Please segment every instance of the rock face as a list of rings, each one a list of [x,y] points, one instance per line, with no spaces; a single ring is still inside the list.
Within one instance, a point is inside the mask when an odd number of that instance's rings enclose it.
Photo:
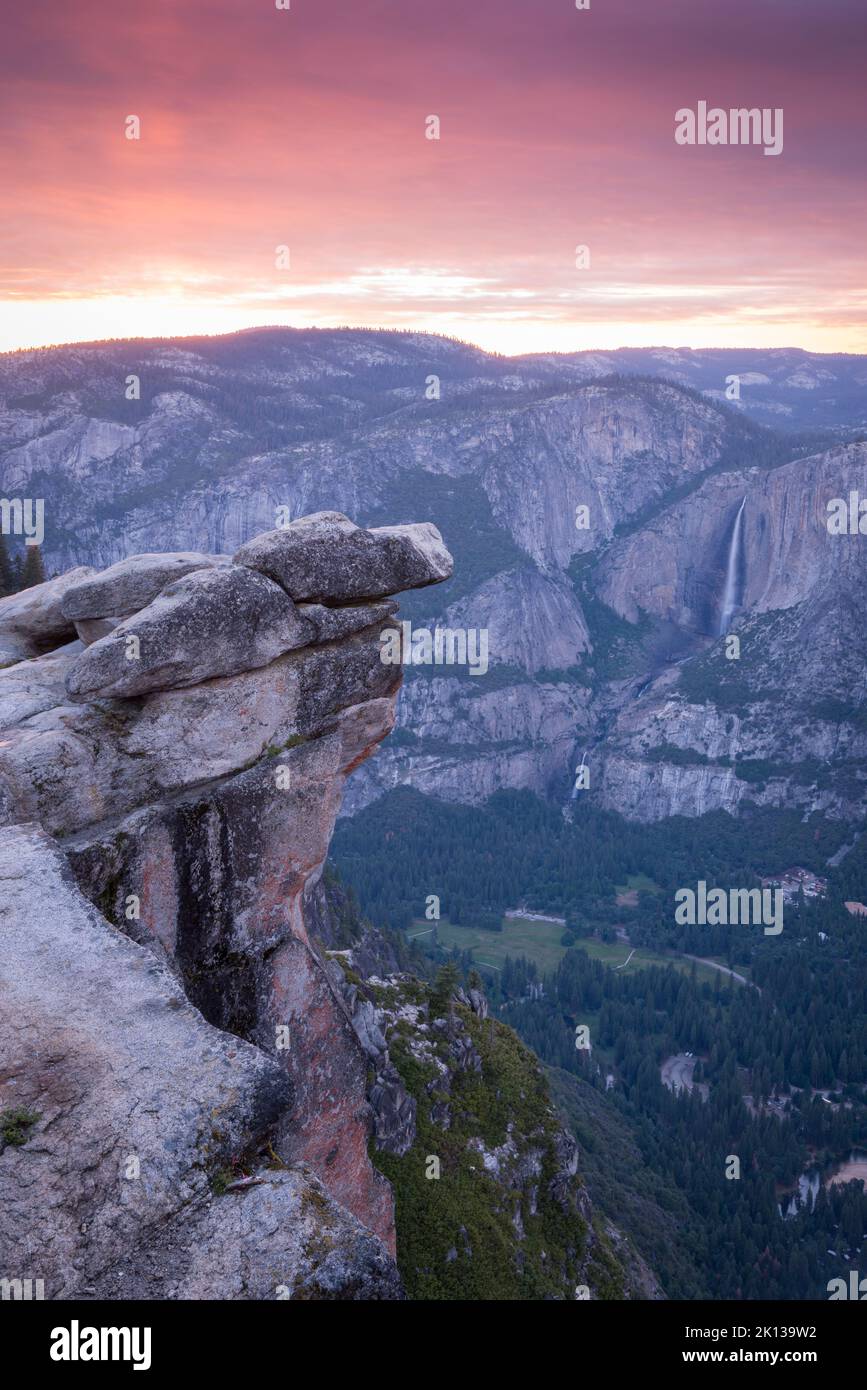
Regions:
[[[129,557],[96,574],[75,581],[65,587],[61,606],[66,617],[76,621],[85,619],[120,618],[137,612],[153,601],[165,587],[190,572],[204,570],[229,563],[229,557],[214,556],[191,552],[172,554],[146,554]]]
[[[0,600],[0,654],[4,651],[9,655],[1,664],[11,664],[11,658],[22,659],[44,652],[76,637],[74,622],[64,613],[64,600],[68,591],[94,571],[89,567],[79,567],[66,574]]]
[[[772,470],[751,469],[707,480],[696,493],[669,508],[646,530],[600,564],[601,593],[608,604],[630,622],[642,611],[694,635],[693,655],[678,667],[658,670],[637,698],[627,698],[598,749],[598,787],[603,803],[634,818],[649,820],[721,809],[734,813],[746,805],[793,806],[846,819],[860,819],[867,800],[867,737],[863,725],[867,644],[860,619],[867,568],[863,536],[829,532],[828,503],[857,491],[867,473],[867,443],[846,445]],[[731,520],[742,498],[746,498],[737,590],[738,606],[731,632],[738,646],[729,658],[726,639],[717,635],[719,585],[702,588],[695,580],[698,559],[715,553],[717,575],[726,563],[720,541],[731,534]]]
[[[328,608],[318,604],[298,604],[299,615],[307,622],[312,623],[316,642],[325,642],[348,636],[385,619],[397,611],[397,605],[388,603],[378,603],[362,605],[348,605],[338,608]]]
[[[344,976],[343,991],[352,1011],[353,1023],[372,1060],[391,1054],[370,1094],[376,1114],[376,1161],[394,1184],[404,1223],[397,1258],[410,1297],[459,1300],[660,1298],[658,1286],[640,1287],[633,1274],[638,1262],[626,1239],[598,1219],[579,1173],[579,1149],[553,1108],[539,1063],[511,1030],[491,1016],[481,989],[458,990],[447,1003],[414,976],[399,972],[356,982],[359,961],[355,945],[331,955],[330,970]]]
[[[450,578],[453,563],[436,528],[428,524],[363,530],[338,512],[321,512],[259,537],[239,549],[234,558],[237,564],[248,566],[276,581],[294,600],[330,604],[350,603],[362,599],[373,599],[406,589],[426,586]]]
[[[121,1261],[140,1296],[269,1297],[279,1282],[299,1297],[396,1297],[393,1199],[389,1184],[367,1157],[370,1135],[400,1119],[400,1094],[387,1106],[388,1054],[380,1055],[375,1107],[368,1099],[370,1059],[346,1002],[309,937],[303,911],[322,870],[346,778],[391,730],[402,668],[382,663],[379,637],[395,606],[382,603],[302,617],[286,591],[254,569],[219,561],[171,582],[141,610],[84,651],[78,641],[0,672],[0,823],[13,891],[4,895],[0,964],[20,1004],[13,1020],[31,1037],[74,1012],[66,991],[79,1003],[60,1086],[90,1099],[68,1119],[80,1128],[81,1153],[106,1151],[114,1163],[139,1106],[165,1086],[171,1164],[153,1178],[163,1205],[138,1208],[123,1185],[92,1199],[105,1231],[102,1243],[76,1240],[75,1203],[48,1261],[52,1289],[95,1287],[106,1297],[130,1292],[114,1271]],[[112,1048],[111,1030],[177,1015],[177,1034],[154,1028],[154,1076],[136,1077],[134,1035],[116,1070],[120,1098],[115,1106],[101,1099],[114,1083],[98,1053]],[[40,1110],[50,1102],[41,1051],[0,1060],[3,1100]],[[42,909],[59,941],[67,930],[90,944],[79,971],[52,964],[54,936],[41,940],[31,923]],[[64,1186],[53,1162],[32,1189],[25,1179],[29,1142],[16,1154],[17,1214]],[[111,1004],[113,961],[124,976],[157,981],[153,998],[129,988],[133,1022]],[[255,1182],[213,1202],[208,1199],[207,1166],[233,1165]],[[27,907],[15,856],[58,897],[53,909]],[[117,575],[72,605],[98,619],[117,593]],[[138,635],[142,670],[130,680],[116,663],[117,643]],[[148,1230],[163,1220],[172,1258],[162,1260]],[[158,1120],[154,1131],[133,1139],[156,1166]],[[225,1112],[218,1141],[204,1133],[202,1117]],[[198,1047],[207,1076],[183,1070]],[[26,942],[42,963],[31,985]],[[263,1144],[279,1169],[262,1175]]]
[[[197,571],[169,584],[156,598],[140,611],[122,622],[104,637],[90,645],[74,665],[66,682],[72,700],[131,696],[195,685],[219,676],[231,675],[267,666],[286,651],[307,645],[314,638],[314,629],[300,615],[289,597],[269,580],[239,565]]]
[[[420,506],[447,534],[458,563],[439,589],[421,588],[402,609],[415,625],[486,631],[490,670],[468,682],[443,669],[414,670],[396,734],[355,778],[347,805],[357,807],[404,782],[437,797],[479,804],[500,787],[523,787],[561,801],[568,797],[581,754],[588,753],[592,796],[630,816],[655,816],[792,799],[797,805],[844,816],[867,805],[859,748],[864,660],[857,619],[863,537],[828,537],[821,527],[826,502],[864,484],[864,445],[845,442],[866,426],[863,359],[784,350],[752,353],[655,349],[502,359],[429,335],[274,330],[195,343],[128,343],[7,355],[0,364],[0,468],[6,495],[45,496],[48,566],[125,562],[130,551],[227,552],[285,589],[322,643],[338,639],[388,584],[425,583],[448,572],[436,539],[411,524]],[[696,742],[670,759],[652,734],[677,731],[678,709],[690,727],[724,724],[730,713],[757,735],[724,756],[771,766],[767,782],[742,777]],[[740,665],[721,656],[719,621],[733,521],[745,497],[735,628],[745,641]],[[166,384],[146,406],[118,402],[115,420],[93,418],[88,387],[131,373]],[[768,715],[781,693],[798,704],[793,726],[805,756],[787,760]],[[123,614],[77,618],[63,634],[97,646]],[[5,626],[0,605],[0,665],[35,653],[28,635]],[[832,741],[844,752],[828,786],[813,766]],[[742,399],[729,406],[722,401],[728,375],[739,375]],[[809,449],[787,429],[826,429]],[[339,554],[340,584],[322,593],[329,567]],[[441,399],[429,400],[424,388],[433,373],[441,383]],[[303,520],[271,530],[286,512]],[[299,573],[298,547],[311,552]]]
[[[9,1277],[42,1279],[46,1298],[400,1298],[400,1283],[381,1243],[336,1203],[308,1170],[264,1166],[283,1114],[291,1108],[292,1086],[284,1070],[265,1052],[207,1024],[164,964],[110,926],[80,893],[58,845],[32,825],[0,829],[0,979],[5,1006],[0,1021],[0,1112],[19,1115],[20,1142],[0,1144],[0,1248]]]
[[[64,566],[86,559],[109,565],[138,550],[232,552],[282,584],[297,603],[346,604],[440,577],[442,590],[425,588],[413,598],[410,617],[489,629],[491,676],[480,681],[492,695],[482,717],[471,718],[455,682],[436,682],[440,700],[424,701],[432,722],[401,722],[422,746],[396,745],[364,768],[353,793],[360,800],[408,779],[431,794],[477,801],[504,785],[558,791],[570,769],[575,744],[588,736],[574,709],[586,702],[586,683],[571,670],[588,657],[588,624],[565,571],[575,553],[585,554],[685,480],[698,478],[721,457],[733,428],[718,407],[668,385],[604,380],[619,367],[617,356],[507,362],[441,339],[417,335],[275,333],[225,341],[214,359],[187,345],[142,347],[144,361],[123,366],[145,378],[151,367],[173,385],[153,398],[144,420],[92,420],[77,402],[74,380],[91,366],[78,358],[62,378],[71,396],[46,403],[45,413],[2,415],[3,390],[12,398],[38,393],[39,360],[24,356],[0,370],[0,455],[7,493],[24,492],[38,462],[49,522],[45,548],[49,563]],[[302,522],[272,532],[279,513],[302,517],[328,511],[315,522],[318,539],[341,539],[345,585],[340,595],[317,593],[313,567],[293,575],[291,557]],[[421,505],[447,535],[460,563],[451,579],[436,538],[412,525]],[[288,405],[296,420],[279,448],[250,421],[284,413]],[[453,720],[473,727],[472,739],[448,752],[434,729]],[[428,402],[423,387],[431,372],[444,384],[443,401]],[[240,419],[236,402],[254,392],[257,408]],[[576,507],[589,507],[591,529],[576,529]],[[659,359],[654,370],[672,373],[677,365]],[[236,347],[252,365],[234,364]],[[365,523],[354,532],[343,514]],[[138,467],[148,473],[144,497]],[[234,445],[225,464],[227,431]],[[134,475],[122,461],[135,457]]]

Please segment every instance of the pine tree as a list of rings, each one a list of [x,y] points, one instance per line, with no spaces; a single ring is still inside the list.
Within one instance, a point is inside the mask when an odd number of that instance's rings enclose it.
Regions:
[[[438,971],[430,1001],[431,1018],[444,1016],[449,1008],[453,994],[459,983],[459,974],[456,966],[453,961],[448,961]]]
[[[21,589],[26,589],[45,582],[45,574],[39,546],[27,546],[25,559],[21,571]]]
[[[7,596],[15,592],[16,585],[14,569],[8,553],[5,536],[0,532],[0,597]]]

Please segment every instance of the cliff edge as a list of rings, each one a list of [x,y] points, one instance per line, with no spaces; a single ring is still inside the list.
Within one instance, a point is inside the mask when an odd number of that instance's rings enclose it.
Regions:
[[[0,1249],[8,1276],[44,1280],[46,1297],[398,1298],[392,1188],[369,1159],[368,1062],[344,1002],[308,937],[301,900],[320,876],[346,778],[391,729],[402,667],[382,662],[380,635],[393,621],[390,594],[446,579],[452,562],[434,526],[361,529],[338,513],[320,513],[254,539],[232,557],[187,553],[133,556],[99,573],[82,567],[0,603],[0,864],[0,987],[9,1002],[0,1029]]]

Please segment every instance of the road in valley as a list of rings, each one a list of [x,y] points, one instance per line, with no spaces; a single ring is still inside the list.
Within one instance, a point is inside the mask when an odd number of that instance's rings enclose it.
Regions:
[[[710,959],[697,957],[692,955],[684,954],[683,959],[690,960],[717,970],[729,976],[741,984],[750,986],[761,993],[760,988],[753,982],[743,975]]]
[[[694,1087],[693,1075],[697,1059],[688,1057],[683,1053],[667,1058],[661,1065],[661,1077],[662,1083],[676,1094],[684,1089],[690,1093]]]
[[[703,1082],[696,1083],[693,1079],[697,1058],[686,1054],[677,1054],[666,1059],[661,1065],[660,1074],[662,1083],[676,1095],[685,1090],[690,1094],[695,1088],[705,1102],[708,1098],[710,1086]]]

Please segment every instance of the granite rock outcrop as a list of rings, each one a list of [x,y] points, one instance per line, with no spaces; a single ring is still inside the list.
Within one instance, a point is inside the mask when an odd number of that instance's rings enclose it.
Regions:
[[[0,1154],[0,1185],[17,1229],[31,1225],[52,1297],[96,1289],[99,1296],[200,1297],[289,1297],[398,1297],[392,1191],[369,1159],[368,1144],[398,1122],[407,1104],[385,1048],[373,1051],[307,928],[304,911],[321,874],[346,779],[391,729],[402,667],[382,662],[380,635],[392,622],[395,604],[378,600],[406,585],[438,582],[451,563],[433,527],[399,527],[367,574],[347,585],[339,549],[353,523],[313,518],[294,525],[291,575],[303,571],[304,538],[315,536],[312,586],[292,581],[300,600],[256,568],[217,556],[144,556],[0,601],[0,626],[17,624],[42,652],[0,671],[0,872],[4,880],[0,973],[25,1043],[3,1034],[0,1056],[0,1110],[36,1116],[21,1147]],[[74,623],[118,620],[118,625],[86,646],[70,637]],[[108,1179],[126,1153],[148,1180]],[[20,1264],[27,1255],[8,1228],[4,1240]],[[52,1238],[46,1224],[68,1204]],[[91,1169],[80,1198],[69,1190]],[[334,547],[333,584],[327,580],[329,546]]]

